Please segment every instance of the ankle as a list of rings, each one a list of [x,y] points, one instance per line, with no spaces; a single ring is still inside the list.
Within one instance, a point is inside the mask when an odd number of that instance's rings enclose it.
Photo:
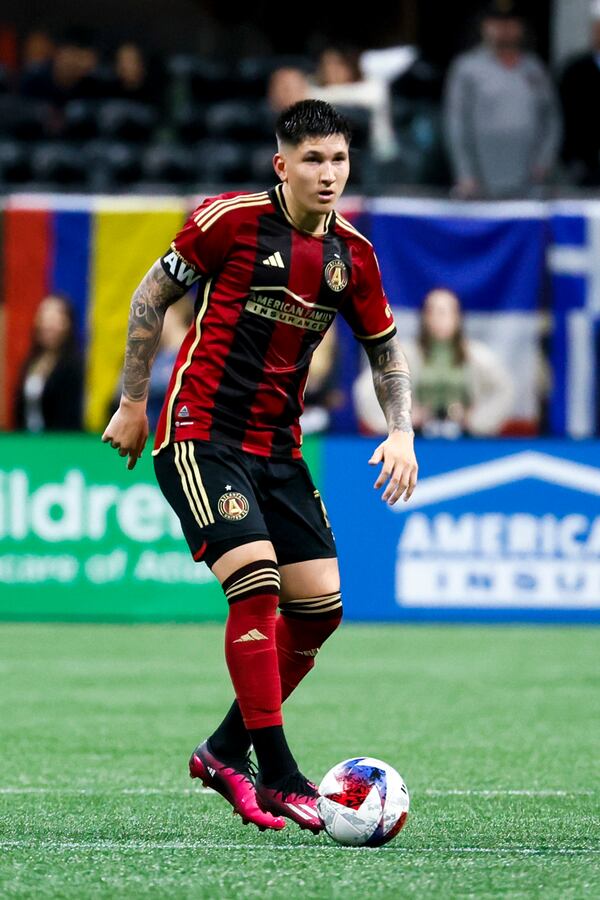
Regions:
[[[300,774],[297,767],[275,778],[266,778],[263,770],[259,768],[258,771],[257,781],[265,787],[271,789],[277,789],[286,783],[290,778]]]
[[[297,763],[290,750],[281,724],[250,730],[250,736],[256,755],[259,769],[263,783],[269,784],[289,775],[298,769]]]

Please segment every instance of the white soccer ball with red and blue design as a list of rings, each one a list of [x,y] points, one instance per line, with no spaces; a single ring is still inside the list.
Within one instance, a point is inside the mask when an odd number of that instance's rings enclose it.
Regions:
[[[371,757],[357,757],[338,763],[324,776],[319,787],[318,812],[330,837],[338,843],[349,846],[378,847],[388,842],[398,834],[405,824],[409,809],[409,795],[403,779],[394,768],[382,761]]]

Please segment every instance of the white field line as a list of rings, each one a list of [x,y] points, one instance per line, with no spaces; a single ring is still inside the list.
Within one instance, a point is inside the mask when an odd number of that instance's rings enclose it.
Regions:
[[[213,789],[204,787],[175,789],[143,787],[138,788],[92,789],[84,788],[80,789],[74,788],[15,787],[0,787],[0,795],[27,795],[31,794],[54,795],[110,796],[145,795],[184,795],[201,794],[218,795]]]
[[[199,794],[216,795],[215,791],[209,788],[164,788],[140,787],[105,789],[81,788],[54,788],[18,786],[0,787],[0,795],[54,794],[98,796],[115,795],[188,795]],[[478,789],[425,789],[427,790],[413,792],[411,797],[422,795],[439,797],[450,796],[470,796],[493,797],[511,796],[542,797],[594,796],[596,792],[588,789],[574,790],[551,790],[500,789],[496,790]]]
[[[336,852],[340,850],[347,852],[362,852],[379,848],[357,848],[311,843],[279,845],[268,842],[261,844],[194,841],[143,842],[139,841],[91,841],[87,842],[75,841],[29,841],[22,839],[0,841],[0,849],[15,849],[72,850],[99,851],[130,850],[148,851],[163,850],[192,850],[197,851],[218,850],[246,852],[250,850],[270,853],[274,851],[295,852],[301,849],[309,849],[313,851]],[[475,847],[421,847],[387,846],[384,853],[392,852],[408,854],[505,854],[533,856],[599,854],[600,848],[596,847],[569,848]]]
[[[538,790],[516,789],[500,789],[496,790],[478,789],[449,789],[445,790],[427,789],[423,792],[429,796],[481,796],[485,797],[508,796],[544,797],[579,796],[593,796],[595,792],[591,790]]]

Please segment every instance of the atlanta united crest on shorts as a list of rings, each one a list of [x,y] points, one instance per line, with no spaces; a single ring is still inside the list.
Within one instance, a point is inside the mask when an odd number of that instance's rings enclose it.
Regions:
[[[218,503],[218,510],[221,516],[229,521],[236,521],[244,519],[247,515],[249,511],[249,503],[245,496],[238,492],[230,491],[220,497]]]

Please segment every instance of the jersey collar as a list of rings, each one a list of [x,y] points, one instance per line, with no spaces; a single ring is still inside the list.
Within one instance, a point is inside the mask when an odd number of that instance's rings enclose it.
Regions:
[[[335,223],[335,211],[333,210],[327,215],[324,225],[324,231],[318,234],[301,228],[296,224],[289,214],[285,201],[283,190],[283,183],[280,183],[273,188],[269,192],[271,199],[276,210],[286,221],[292,228],[303,234],[319,239],[325,237],[328,233],[332,231]]]

